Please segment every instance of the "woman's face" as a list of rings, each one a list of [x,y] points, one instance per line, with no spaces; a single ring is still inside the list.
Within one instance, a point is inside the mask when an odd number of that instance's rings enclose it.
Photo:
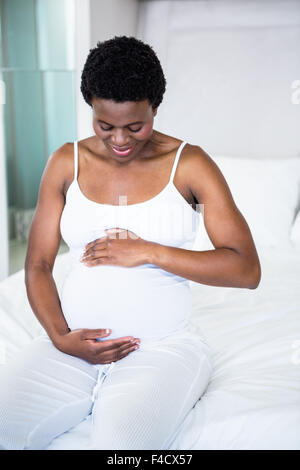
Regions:
[[[153,131],[153,125],[154,117],[157,112],[157,107],[154,111],[148,100],[135,102],[131,101],[120,103],[110,100],[98,98],[93,98],[92,102],[93,114],[93,128],[96,134],[103,142],[110,156],[112,156],[117,160],[131,160],[138,152],[140,155],[141,150],[150,139]]]

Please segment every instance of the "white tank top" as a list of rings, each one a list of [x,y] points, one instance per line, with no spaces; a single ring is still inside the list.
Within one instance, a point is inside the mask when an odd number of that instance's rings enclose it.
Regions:
[[[126,195],[123,204],[120,196],[120,205],[102,204],[89,199],[82,193],[77,180],[78,168],[78,142],[74,141],[74,178],[68,189],[60,223],[61,235],[69,247],[70,263],[60,296],[62,310],[70,329],[85,328],[109,328],[113,330],[107,340],[129,335],[150,341],[164,337],[189,327],[188,317],[191,312],[192,300],[190,285],[187,279],[159,268],[153,264],[145,264],[135,267],[125,267],[109,265],[86,266],[79,260],[84,251],[86,244],[105,235],[104,229],[118,227],[128,229],[144,239],[166,245],[186,249],[192,249],[199,223],[199,215],[178,191],[173,182],[175,173],[181,152],[186,142],[182,142],[177,151],[168,183],[161,192],[152,198],[140,203],[126,205]]]

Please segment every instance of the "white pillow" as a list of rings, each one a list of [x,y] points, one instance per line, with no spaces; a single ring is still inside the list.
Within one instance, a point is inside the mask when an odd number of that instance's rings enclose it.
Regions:
[[[291,239],[294,244],[300,244],[300,211],[299,211],[293,224],[291,232]]]
[[[228,184],[235,202],[238,208],[246,219],[256,245],[275,247],[287,245],[291,245],[291,234],[292,224],[295,216],[300,194],[300,158],[272,159],[259,160],[255,159],[217,156],[211,156],[220,169]],[[210,249],[214,248],[206,232],[202,216],[201,215],[198,234],[195,242],[194,249]],[[300,215],[299,217],[299,230],[300,228]]]

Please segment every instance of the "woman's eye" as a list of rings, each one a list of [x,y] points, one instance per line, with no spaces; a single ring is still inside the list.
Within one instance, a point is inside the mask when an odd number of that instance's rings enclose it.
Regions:
[[[100,128],[104,131],[109,131],[113,128],[112,127],[108,128],[103,128],[100,124]],[[143,128],[141,127],[138,129],[133,130],[135,129],[128,129],[132,132],[138,132]]]
[[[138,129],[134,129],[136,130],[130,129],[128,129],[132,132],[137,132],[141,130],[143,128],[141,127]]]

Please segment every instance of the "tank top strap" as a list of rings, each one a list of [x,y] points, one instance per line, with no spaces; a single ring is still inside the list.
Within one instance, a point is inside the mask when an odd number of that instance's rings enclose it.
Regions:
[[[74,141],[74,180],[77,180],[78,170],[78,140]]]
[[[181,153],[182,150],[186,143],[186,141],[183,141],[180,145],[176,153],[176,154],[172,168],[171,174],[170,177],[169,182],[173,181],[176,170]]]

